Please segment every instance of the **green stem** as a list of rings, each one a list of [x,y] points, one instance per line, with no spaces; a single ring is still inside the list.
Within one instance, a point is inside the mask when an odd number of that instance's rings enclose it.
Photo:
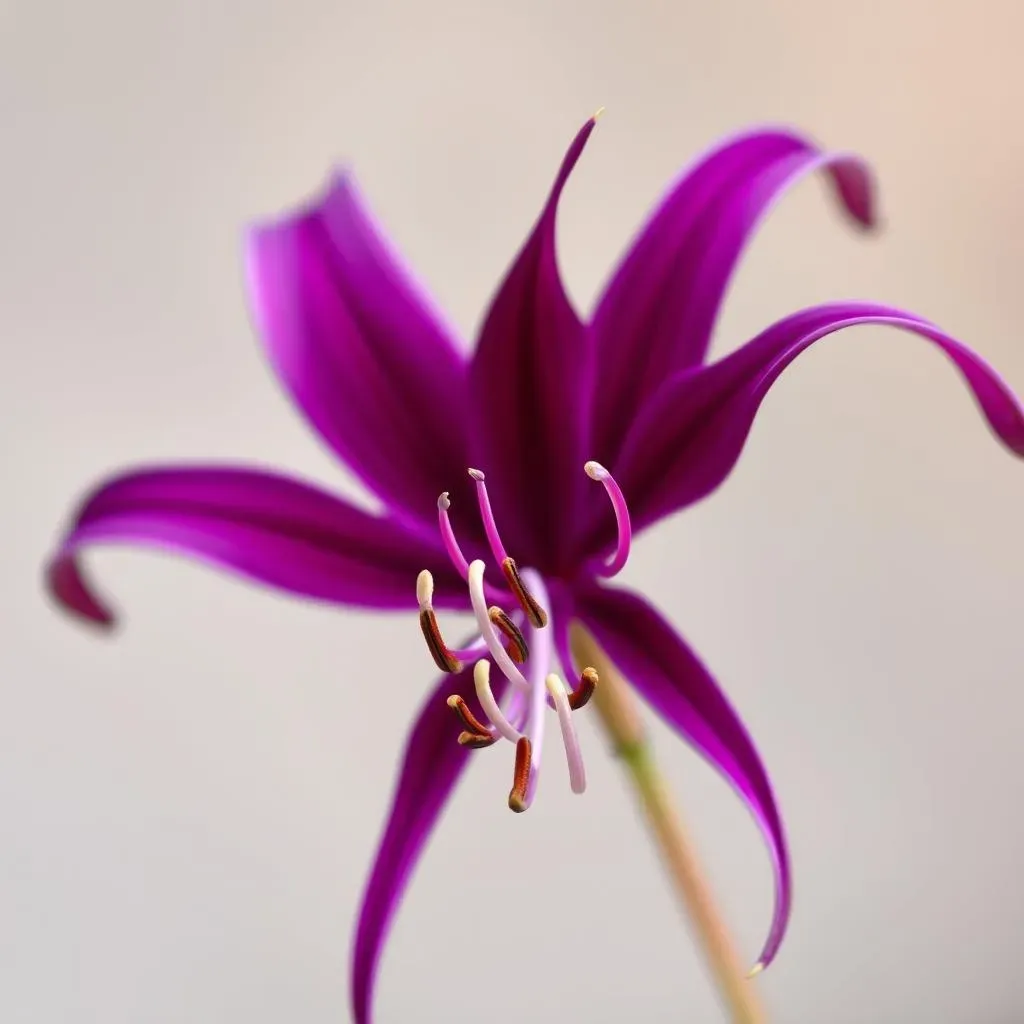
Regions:
[[[755,987],[748,980],[714,900],[691,841],[655,762],[651,745],[646,736],[635,699],[628,685],[593,637],[581,624],[573,622],[570,632],[572,654],[579,668],[588,664],[598,672],[599,682],[593,699],[616,754],[623,761],[673,886],[686,912],[696,941],[703,953],[733,1024],[764,1024],[766,1018],[757,998]]]

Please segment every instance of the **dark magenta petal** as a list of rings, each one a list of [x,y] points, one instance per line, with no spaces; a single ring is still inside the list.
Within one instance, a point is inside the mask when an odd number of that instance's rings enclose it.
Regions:
[[[891,307],[866,303],[840,303],[806,309],[776,323],[735,352],[709,367],[685,371],[666,383],[644,407],[629,434],[615,472],[629,500],[636,524],[641,527],[708,494],[726,478],[738,459],[758,409],[767,391],[787,366],[812,343],[843,328],[864,324],[887,325],[918,335],[941,348],[959,370],[993,432],[1015,453],[1024,456],[1024,411],[1015,395],[992,368],[972,351],[924,319]]]
[[[566,154],[540,218],[497,293],[485,319],[470,373],[479,444],[474,458],[485,473],[509,552],[521,562],[555,573],[559,568],[558,559],[569,552],[565,541],[573,532],[577,503],[582,490],[594,356],[589,335],[571,305],[563,286],[556,261],[555,234],[557,207],[561,192],[594,126],[593,118],[579,131]]]
[[[403,513],[423,521],[433,521],[438,493],[462,485],[466,466],[466,365],[438,316],[415,287],[373,223],[350,176],[338,175],[318,202],[277,222],[252,229],[247,240],[247,276],[251,308],[275,369],[301,409],[338,454],[372,491]]]
[[[439,606],[464,607],[466,590],[437,549],[409,534],[393,520],[370,515],[312,486],[264,471],[239,467],[185,466],[136,470],[102,484],[86,498],[47,569],[50,592],[67,610],[101,625],[112,625],[114,615],[88,584],[79,564],[80,549],[94,543],[134,544],[184,553],[295,595],[353,606],[388,609],[415,608],[415,578],[423,567],[435,570],[435,601]]]
[[[690,648],[652,606],[637,595],[621,590],[598,588],[577,595],[577,614],[625,677],[670,725],[731,783],[751,811],[769,847],[775,876],[775,908],[769,935],[758,961],[766,966],[775,957],[787,927],[792,899],[789,857],[784,829],[767,774],[747,731],[715,680]]]
[[[476,700],[471,666],[458,675],[443,677],[425,702],[410,732],[389,815],[363,898],[355,936],[351,971],[353,1020],[358,1024],[369,1024],[372,1017],[372,1000],[377,968],[387,935],[418,858],[470,758],[476,753],[458,745],[459,724],[446,702],[449,695],[459,694],[481,715]],[[496,698],[500,700],[505,683],[500,676],[494,680]]]
[[[596,311],[593,324],[598,355],[599,415],[595,416],[593,457],[613,465],[625,429],[639,406],[669,374],[704,361],[721,301],[742,251],[766,212],[790,185],[814,171],[825,170],[842,205],[858,225],[871,226],[874,217],[872,179],[865,164],[853,155],[824,152],[807,140],[786,130],[763,130],[738,136],[707,153],[671,188],[632,245],[608,285]]]

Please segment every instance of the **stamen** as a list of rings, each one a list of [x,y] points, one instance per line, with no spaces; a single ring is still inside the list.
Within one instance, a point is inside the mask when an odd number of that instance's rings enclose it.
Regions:
[[[518,742],[522,734],[510,724],[500,709],[493,695],[489,682],[490,662],[485,659],[480,659],[474,667],[474,681],[478,699],[485,714],[494,727],[498,734],[512,742]]]
[[[500,670],[512,684],[525,691],[531,690],[529,682],[515,664],[502,644],[489,616],[483,581],[484,564],[482,560],[477,559],[470,564],[468,578],[469,589],[472,607],[477,621],[477,625],[491,655]]]
[[[509,587],[529,620],[531,625],[538,629],[547,626],[547,615],[544,609],[528,590],[520,575],[515,562],[511,557],[505,557],[500,564]]]
[[[490,503],[485,481],[485,474],[477,469],[470,468],[468,472],[471,478],[475,480],[479,507],[489,545],[496,562],[501,565],[508,557],[500,537]]]
[[[524,736],[517,741],[513,785],[509,794],[508,803],[510,809],[517,813],[521,813],[529,807],[528,790],[530,786],[531,766],[531,744],[529,739]]]
[[[491,606],[488,611],[490,620],[494,625],[505,637],[508,642],[506,649],[513,662],[520,664],[526,661],[529,656],[529,650],[524,636],[513,620],[499,606]]]
[[[567,696],[569,708],[575,711],[585,706],[592,697],[599,680],[598,674],[593,667],[585,667],[582,672],[579,683]]]
[[[552,673],[547,676],[545,681],[547,689],[553,700],[558,717],[567,761],[571,790],[577,794],[584,793],[586,786],[586,779],[584,766],[567,693],[564,683],[558,675]]]
[[[439,526],[444,546],[452,563],[460,575],[465,580],[468,576],[468,563],[454,534],[449,515],[450,503],[449,492],[442,492],[437,501]]]
[[[618,531],[617,548],[611,560],[600,571],[602,575],[609,578],[616,575],[625,565],[629,557],[631,541],[631,525],[628,507],[621,490],[609,471],[598,462],[588,461],[583,468],[591,479],[602,483],[612,503],[616,519]]]
[[[459,745],[471,749],[482,749],[491,746],[497,742],[497,737],[493,735],[480,735],[464,731],[459,734],[457,741]]]
[[[447,700],[447,705],[456,713],[467,732],[472,733],[478,736],[493,739],[492,731],[480,722],[472,712],[465,700],[459,694],[452,694]]]
[[[422,570],[417,579],[417,597],[420,608],[419,622],[429,651],[439,669],[444,672],[454,674],[460,672],[463,667],[462,663],[455,655],[445,642],[431,604],[433,592],[433,578],[428,570]]]

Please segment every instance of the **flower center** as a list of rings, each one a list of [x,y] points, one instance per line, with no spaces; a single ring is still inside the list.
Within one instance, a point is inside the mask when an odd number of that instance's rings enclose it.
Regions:
[[[467,661],[475,660],[473,673],[475,692],[485,720],[478,719],[461,695],[453,694],[447,701],[463,727],[457,742],[468,748],[490,747],[503,738],[516,746],[513,784],[507,801],[512,811],[523,812],[532,802],[538,778],[546,708],[555,710],[566,756],[571,791],[582,794],[586,787],[585,771],[572,713],[587,704],[599,681],[594,668],[584,668],[576,686],[570,690],[561,676],[551,670],[553,659],[552,627],[549,621],[547,589],[540,574],[528,568],[521,571],[504,547],[492,510],[483,472],[470,468],[469,474],[475,482],[480,513],[491,554],[501,573],[505,587],[494,588],[486,582],[483,560],[467,561],[450,523],[448,491],[438,497],[439,526],[446,553],[467,584],[479,636],[464,649],[450,648],[444,640],[432,605],[433,576],[425,569],[416,580],[421,629],[434,662],[446,673],[460,673]],[[609,472],[597,462],[588,462],[584,468],[590,478],[603,484],[612,503],[618,526],[618,544],[613,556],[596,571],[602,576],[618,574],[628,558],[631,536],[629,513],[621,491]],[[492,661],[509,683],[503,707],[495,698],[490,680]],[[510,597],[519,606],[510,614],[500,603]]]

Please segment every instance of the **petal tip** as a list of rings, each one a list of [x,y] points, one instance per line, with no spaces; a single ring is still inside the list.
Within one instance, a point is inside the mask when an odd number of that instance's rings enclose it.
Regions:
[[[868,163],[858,156],[848,155],[836,161],[831,168],[831,175],[834,186],[845,209],[857,226],[866,231],[877,231],[880,225],[875,177]]]
[[[44,569],[46,588],[61,609],[80,621],[105,633],[111,632],[118,623],[114,612],[96,596],[86,583],[72,555],[66,553],[55,556]]]

